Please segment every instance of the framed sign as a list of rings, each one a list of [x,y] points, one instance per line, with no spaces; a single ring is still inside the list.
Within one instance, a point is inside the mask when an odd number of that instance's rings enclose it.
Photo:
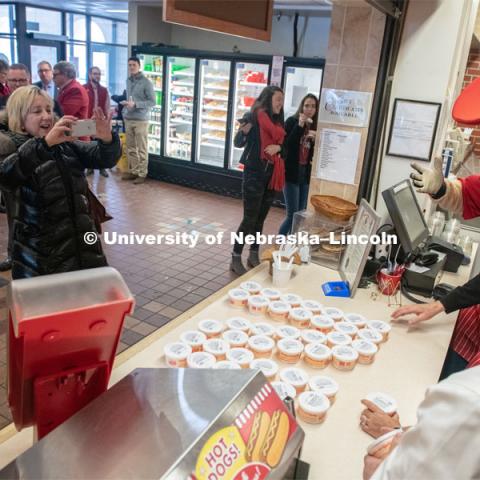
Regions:
[[[348,244],[343,254],[339,270],[342,280],[348,284],[350,291],[350,297],[353,298],[361,278],[371,247],[371,241],[366,241],[368,242],[355,244],[355,243]],[[357,238],[361,236],[368,239],[377,232],[381,218],[365,199],[362,199],[357,213],[351,235]]]
[[[163,0],[163,21],[224,33],[257,40],[270,41],[271,35],[273,8],[273,0]]]
[[[387,155],[419,160],[430,161],[434,143],[437,128],[441,105],[440,103],[418,101],[414,100],[400,99],[395,99],[389,136],[388,140]]]

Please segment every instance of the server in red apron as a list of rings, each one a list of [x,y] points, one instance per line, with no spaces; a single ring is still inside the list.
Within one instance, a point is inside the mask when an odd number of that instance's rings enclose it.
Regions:
[[[440,379],[446,378],[452,373],[480,364],[480,275],[477,275],[462,286],[456,288],[441,300],[426,304],[405,306],[398,309],[392,314],[392,319],[398,319],[407,315],[415,314],[409,323],[414,324],[431,318],[442,311],[449,313],[460,310],[450,345]],[[417,171],[410,175],[418,192],[429,194],[444,209],[454,214],[461,215],[467,220],[480,216],[480,174],[454,180],[446,180],[442,173],[442,158],[436,158],[433,169],[423,167],[415,163],[411,166]]]

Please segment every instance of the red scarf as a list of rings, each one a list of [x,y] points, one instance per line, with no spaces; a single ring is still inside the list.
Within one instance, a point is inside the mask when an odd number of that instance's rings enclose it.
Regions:
[[[277,191],[282,191],[285,183],[285,167],[284,160],[279,153],[271,155],[265,152],[265,148],[270,145],[282,145],[286,133],[282,126],[273,122],[264,110],[258,110],[257,115],[257,121],[259,126],[260,136],[260,151],[261,159],[273,164],[273,173],[268,186],[271,189]]]

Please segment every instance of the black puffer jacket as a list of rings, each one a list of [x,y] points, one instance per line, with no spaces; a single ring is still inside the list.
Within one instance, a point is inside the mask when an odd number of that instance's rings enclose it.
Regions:
[[[121,146],[118,136],[114,135],[111,145],[100,141],[63,143],[49,148],[43,139],[32,138],[28,140],[0,164],[0,189],[7,191],[15,198],[12,278],[17,279],[103,266],[107,265],[100,241],[92,245],[87,245],[84,240],[84,233],[96,231],[87,196],[88,184],[83,172],[87,168],[112,168],[121,156]],[[0,133],[0,144],[12,140],[6,135]]]
[[[250,112],[246,112],[241,119],[242,126],[251,122],[252,126],[248,134],[244,134],[240,127],[237,131],[234,137],[234,146],[238,148],[245,148],[240,159],[240,163],[244,165],[245,169],[264,173],[268,167],[267,162],[261,159],[261,145],[259,125],[258,124],[255,115]],[[285,158],[286,154],[286,150],[285,145],[281,145],[280,157]]]
[[[292,116],[287,119],[285,123],[285,129],[286,133],[285,142],[287,153],[285,163],[286,182],[297,184],[302,183],[309,183],[311,172],[312,161],[314,148],[312,143],[309,153],[306,166],[302,168],[299,162],[299,158],[302,138],[305,133],[308,132],[308,127],[302,127],[300,126],[296,117]]]

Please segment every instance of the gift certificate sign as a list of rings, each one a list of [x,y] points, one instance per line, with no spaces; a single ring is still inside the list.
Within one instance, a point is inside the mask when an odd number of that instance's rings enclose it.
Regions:
[[[321,133],[321,143],[319,149],[319,156],[317,164],[316,177],[325,180],[347,184],[354,184],[355,175],[357,167],[360,145],[361,135],[359,132],[355,132],[331,129],[323,129]]]
[[[340,124],[357,127],[367,127],[368,123],[372,94],[368,92],[364,92],[323,88],[319,108],[319,114],[318,119],[323,122]]]

